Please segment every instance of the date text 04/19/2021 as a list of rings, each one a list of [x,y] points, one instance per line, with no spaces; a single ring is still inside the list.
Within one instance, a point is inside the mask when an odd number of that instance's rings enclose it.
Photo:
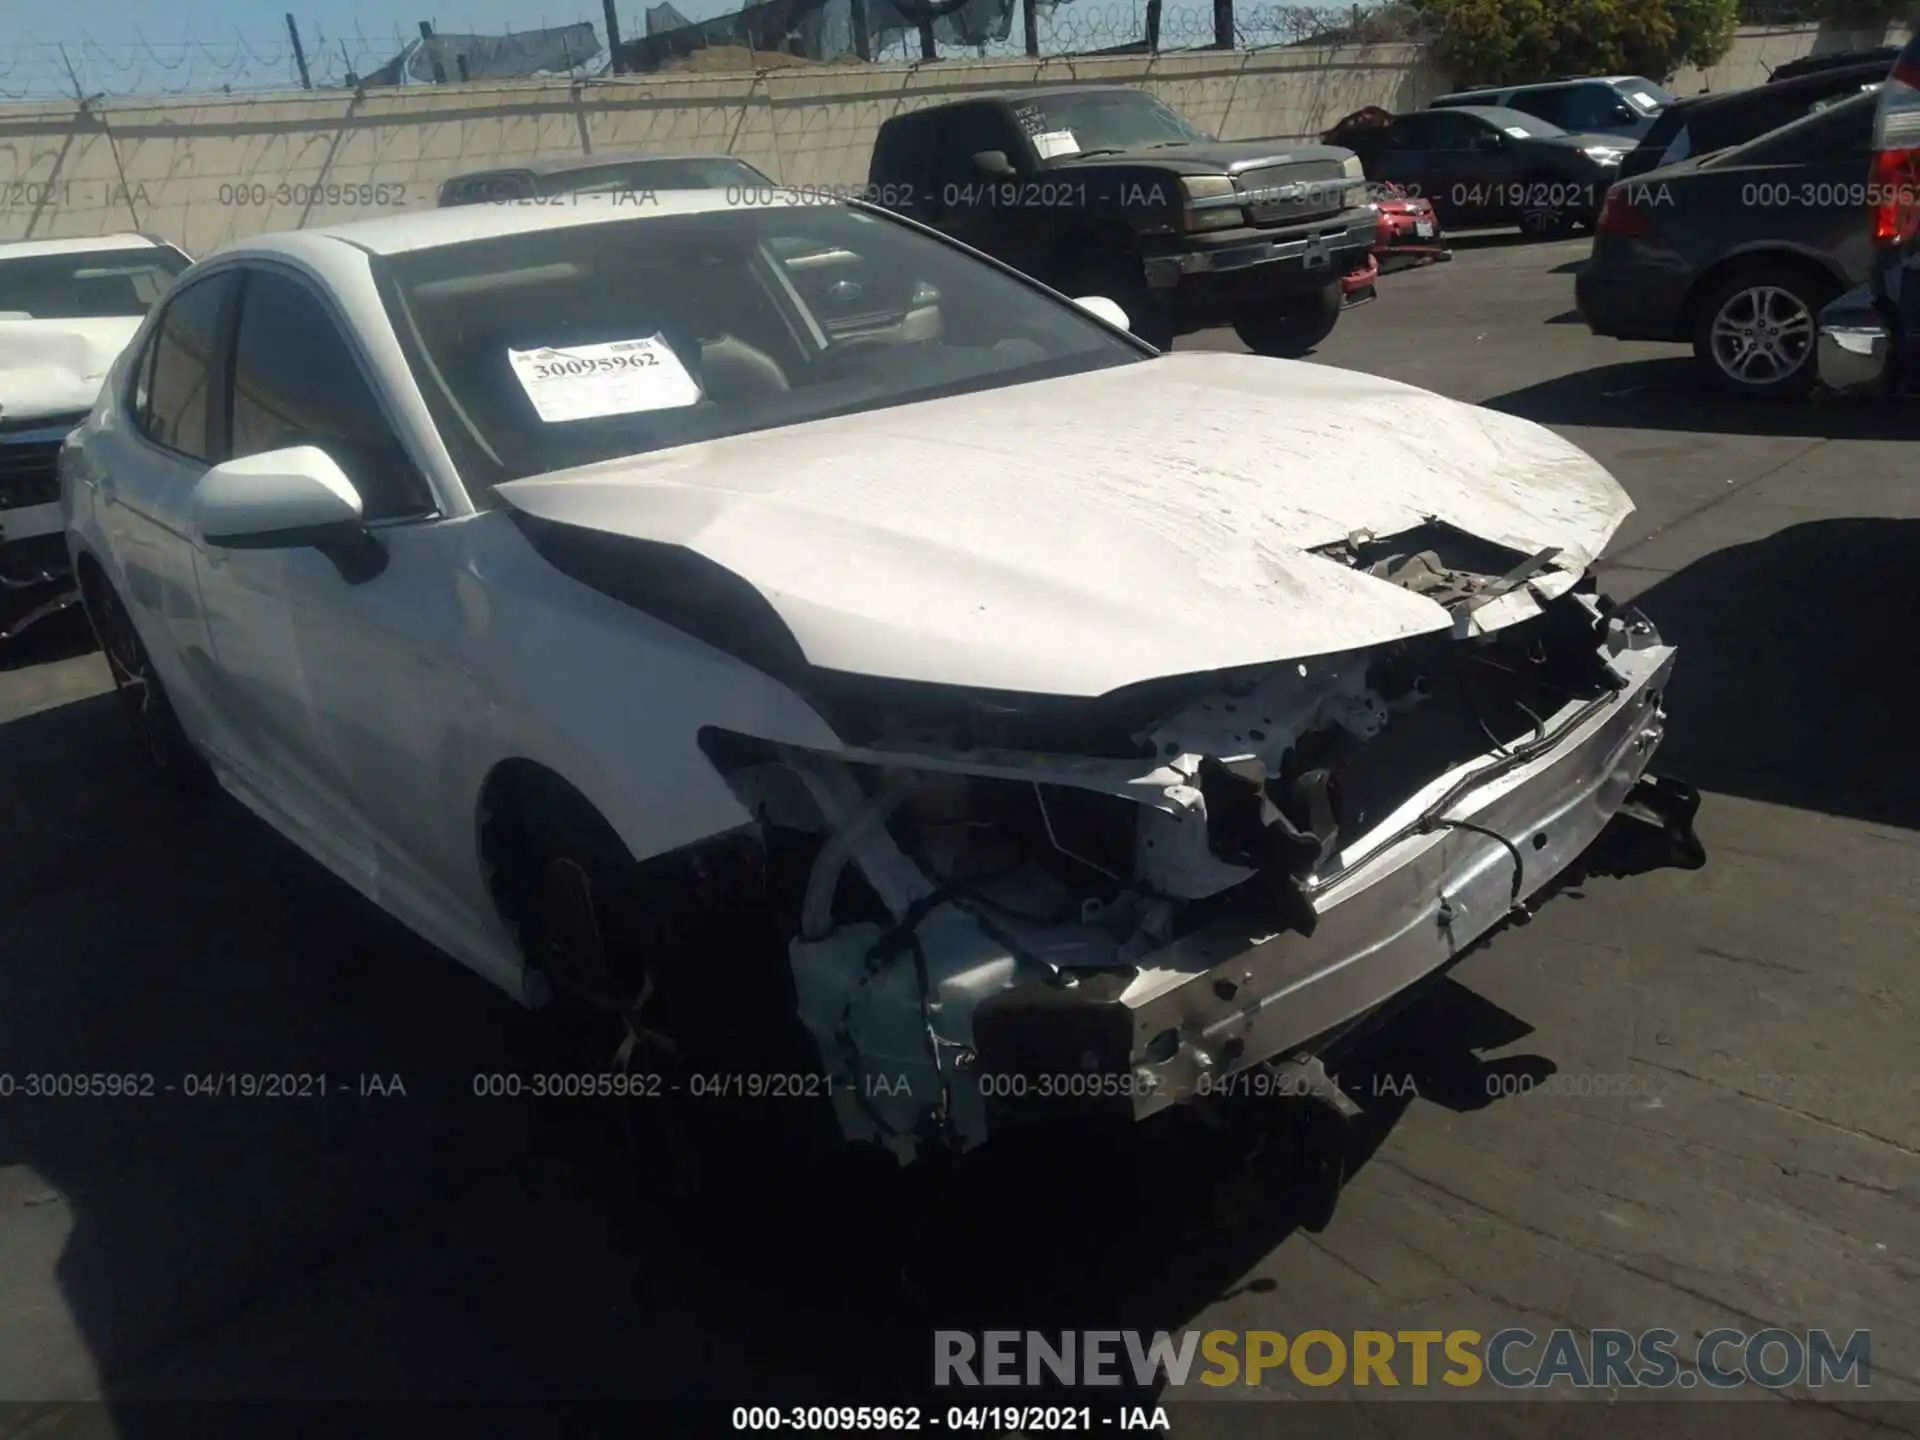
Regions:
[[[151,1099],[169,1096],[193,1099],[325,1100],[331,1097],[381,1098],[406,1097],[406,1084],[399,1074],[330,1075],[316,1072],[261,1072],[199,1071],[162,1076],[151,1072],[0,1072],[0,1101],[19,1100]]]
[[[738,1406],[731,1411],[734,1431],[831,1434],[840,1433],[908,1434],[917,1432],[1004,1433],[1097,1433],[1105,1431],[1152,1431],[1170,1434],[1172,1425],[1163,1406],[964,1405],[929,1411],[917,1406]]]

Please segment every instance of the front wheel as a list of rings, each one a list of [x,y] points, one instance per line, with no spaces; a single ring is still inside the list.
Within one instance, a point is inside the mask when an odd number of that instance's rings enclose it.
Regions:
[[[1789,267],[1763,265],[1728,276],[1707,295],[1696,313],[1693,340],[1696,360],[1708,382],[1724,393],[1757,399],[1795,399],[1810,392],[1817,380],[1817,315],[1837,287]]]
[[[1266,303],[1237,315],[1233,323],[1237,336],[1256,354],[1277,358],[1301,358],[1327,339],[1337,324],[1344,302],[1338,281],[1306,294]]]

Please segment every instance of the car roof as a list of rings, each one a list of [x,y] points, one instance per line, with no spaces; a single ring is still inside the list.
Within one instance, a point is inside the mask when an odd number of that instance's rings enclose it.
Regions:
[[[1113,92],[1148,93],[1138,85],[1085,83],[1034,89],[991,91],[958,96],[891,117],[887,123],[909,119],[928,110],[978,103],[1011,104],[1029,103],[1060,97]]]
[[[1518,94],[1585,84],[1603,84],[1616,85],[1629,82],[1654,83],[1640,75],[1595,75],[1570,77],[1510,86],[1482,87],[1450,93],[1437,98],[1434,104],[1467,96]]]
[[[1842,95],[1854,83],[1864,86],[1885,80],[1891,72],[1891,64],[1870,63],[1814,72],[1784,80],[1717,93],[1680,98],[1666,113],[1680,112],[1688,116],[1740,108],[1745,105],[1763,106],[1781,102],[1781,96],[1789,103],[1798,94],[1831,92]]]
[[[1509,107],[1486,105],[1455,105],[1446,107],[1444,113],[1455,115],[1462,114],[1472,116],[1502,127],[1513,125],[1532,127],[1553,124],[1536,116]]]
[[[637,162],[683,162],[693,160],[734,160],[744,165],[750,163],[730,154],[711,152],[656,152],[624,151],[598,154],[572,154],[550,157],[533,157],[520,164],[495,166],[460,173],[448,179],[447,184],[495,175],[528,173],[543,176]]]
[[[625,220],[643,222],[652,219],[707,213],[733,208],[724,190],[671,191],[651,191],[643,201],[618,193],[576,195],[524,202],[512,201],[431,209],[302,230],[261,234],[221,248],[219,255],[293,255],[312,252],[310,241],[334,242],[373,255],[392,256],[490,238]]]
[[[167,243],[151,236],[132,232],[124,232],[107,235],[40,240],[0,241],[0,261],[47,255],[141,248],[162,248]]]

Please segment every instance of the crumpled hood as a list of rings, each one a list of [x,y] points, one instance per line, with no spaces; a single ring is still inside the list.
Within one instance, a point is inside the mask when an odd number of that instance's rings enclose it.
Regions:
[[[881,677],[1060,695],[1094,695],[1147,679],[1327,654],[1451,627],[1453,617],[1436,602],[1309,552],[1363,529],[1386,537],[1433,519],[1526,554],[1561,547],[1556,590],[1568,589],[1634,507],[1599,463],[1542,426],[1373,376],[1321,365],[1224,354],[1176,354],[1132,365],[752,434],[500,485],[501,497],[536,518],[684,547],[744,578],[770,603],[812,665]]]
[[[144,316],[100,318],[0,320],[0,421],[15,421],[91,410],[107,371],[138,330]]]

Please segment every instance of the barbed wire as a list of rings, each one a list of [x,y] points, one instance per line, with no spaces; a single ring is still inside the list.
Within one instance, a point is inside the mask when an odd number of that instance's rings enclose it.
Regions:
[[[198,34],[189,26],[171,35],[137,26],[110,39],[85,34],[49,41],[29,35],[0,43],[0,100],[156,98],[300,89],[300,58],[286,29],[236,27]],[[1390,18],[1405,6],[1375,2],[1362,5],[1322,6],[1262,4],[1235,7],[1232,44],[1240,50],[1319,41],[1416,39]],[[357,20],[348,28],[303,23],[296,17],[309,85],[315,89],[347,89],[390,66],[421,41],[417,22],[364,28]],[[1041,0],[1035,19],[1040,54],[1052,58],[1145,47],[1147,24],[1146,0]],[[999,0],[1001,38],[957,38],[952,17],[936,21],[936,53],[940,59],[1017,58],[1025,52],[1018,0]],[[1162,51],[1209,47],[1216,41],[1211,0],[1163,0],[1158,39]],[[815,10],[837,5],[840,18],[809,37],[809,54],[771,57],[786,63],[853,58],[852,28],[846,19],[846,0],[824,0]],[[687,34],[673,31],[676,60],[661,68],[682,68],[700,48],[737,49],[724,37],[738,13],[692,23]],[[921,59],[918,30],[901,30],[896,11],[894,27],[876,36],[868,51],[875,62]],[[645,0],[627,0],[617,12],[626,44],[647,37]],[[517,27],[518,34],[599,20],[597,4],[593,15],[561,14]],[[599,75],[611,69],[611,58],[603,48],[574,74]],[[437,29],[452,35],[461,27],[444,22]]]

